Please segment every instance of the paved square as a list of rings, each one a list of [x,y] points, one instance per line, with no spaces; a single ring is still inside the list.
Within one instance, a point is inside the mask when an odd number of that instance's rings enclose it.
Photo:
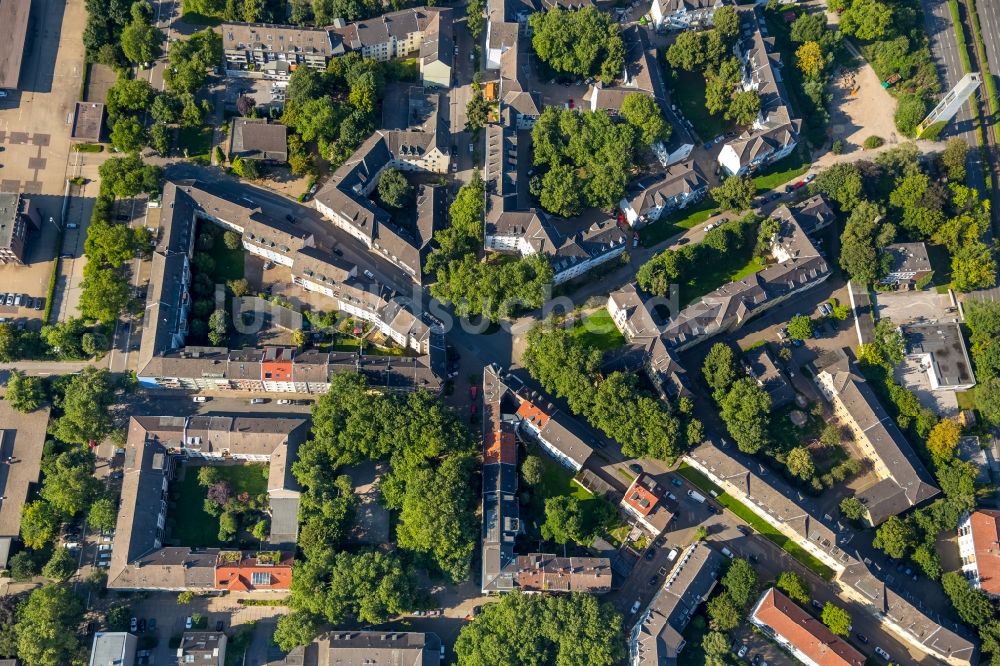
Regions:
[[[0,182],[0,190],[7,192],[20,192],[20,180],[15,180],[5,179]]]
[[[28,168],[34,170],[42,170],[45,168],[47,160],[46,158],[37,157],[33,157],[28,160]]]
[[[6,136],[7,132],[4,130],[0,130],[0,143],[3,143],[6,138]]]
[[[12,132],[10,135],[10,144],[26,144],[29,139],[29,134],[24,132]]]
[[[38,146],[48,146],[50,142],[50,134],[34,134],[32,138],[32,144]]]
[[[29,181],[24,183],[24,192],[28,194],[42,194],[43,184],[41,181]]]

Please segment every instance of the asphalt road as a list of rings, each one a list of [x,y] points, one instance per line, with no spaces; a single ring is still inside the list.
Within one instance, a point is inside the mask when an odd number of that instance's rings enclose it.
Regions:
[[[926,30],[928,34],[932,55],[942,83],[942,97],[965,75],[963,69],[950,12],[946,0],[921,0]],[[942,133],[942,138],[956,136],[964,138],[970,147],[978,146],[978,140],[974,128],[970,106],[967,102],[951,122],[946,125]],[[979,151],[970,149],[967,182],[980,191],[985,191],[984,165]],[[984,40],[988,29],[983,25]],[[991,40],[996,42],[1000,37]]]

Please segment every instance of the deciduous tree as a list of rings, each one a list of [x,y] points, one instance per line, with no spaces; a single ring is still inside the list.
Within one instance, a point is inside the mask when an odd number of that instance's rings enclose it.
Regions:
[[[738,212],[749,208],[756,190],[752,180],[735,176],[730,176],[720,186],[712,189],[711,194],[712,198],[721,208]]]
[[[752,379],[743,378],[736,381],[720,402],[720,414],[739,449],[746,453],[755,453],[767,443],[769,438],[767,432],[770,416],[771,400],[767,392]]]
[[[821,614],[821,618],[824,624],[834,633],[843,636],[849,635],[852,622],[850,614],[842,608],[828,601],[824,606]]]
[[[13,409],[19,412],[26,413],[34,411],[40,407],[45,396],[44,381],[39,377],[29,376],[17,370],[12,370],[8,379],[6,391],[4,397],[10,404]]]
[[[29,666],[57,666],[63,663],[70,663],[79,658],[82,649],[77,632],[83,617],[83,603],[70,589],[60,584],[48,584],[31,592],[27,600],[18,610],[15,628],[17,639],[17,657]]]

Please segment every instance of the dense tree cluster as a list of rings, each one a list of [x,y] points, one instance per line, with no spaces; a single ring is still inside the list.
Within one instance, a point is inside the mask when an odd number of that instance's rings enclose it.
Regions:
[[[545,257],[538,255],[517,259],[507,256],[493,255],[479,261],[478,255],[482,247],[482,220],[485,207],[485,184],[477,170],[470,181],[461,188],[449,210],[451,225],[435,233],[434,237],[437,247],[429,254],[424,270],[435,275],[436,281],[431,287],[431,294],[441,301],[452,304],[460,316],[482,316],[493,321],[510,317],[522,308],[535,308],[542,304],[553,273],[551,265]]]
[[[545,501],[545,520],[541,527],[541,534],[544,539],[560,544],[574,543],[588,547],[595,537],[604,530],[614,526],[617,520],[617,512],[611,504],[602,500],[584,501],[575,496],[562,495],[549,498]]]
[[[666,296],[670,294],[670,285],[679,285],[681,305],[691,300],[684,294],[685,285],[692,285],[699,268],[720,260],[728,253],[740,252],[752,243],[756,233],[758,219],[752,213],[740,219],[723,223],[707,233],[701,243],[685,245],[676,250],[668,249],[658,254],[641,266],[637,272],[637,282],[643,290],[657,296]]]
[[[532,46],[539,59],[558,73],[580,78],[594,76],[609,84],[622,74],[625,62],[625,48],[617,25],[606,12],[599,11],[596,7],[588,7],[578,10],[565,10],[555,7],[543,12],[530,14],[529,23],[532,33]]]
[[[807,134],[813,143],[820,143],[829,121],[829,107],[831,99],[827,85],[841,46],[841,34],[836,28],[828,27],[825,13],[802,12],[790,25],[781,17],[782,11],[780,7],[774,9],[774,19],[768,23],[782,33],[778,40],[787,39],[794,49],[796,70],[789,72],[792,79],[790,84],[801,90],[805,99],[799,98],[805,108],[800,110]]]
[[[160,54],[161,50],[160,44],[163,39],[163,34],[151,24],[152,16],[152,8],[147,0],[140,0],[133,3],[130,9],[131,19],[124,27],[121,34],[121,46],[126,59],[131,63],[136,64],[152,63]]]
[[[303,487],[299,544],[306,561],[297,563],[290,602],[294,612],[281,620],[275,638],[284,649],[310,640],[322,622],[338,624],[351,620],[376,624],[415,606],[413,572],[404,566],[403,557],[376,552],[338,553],[354,504],[350,479],[340,473],[343,467],[369,460],[389,460],[391,471],[382,477],[380,487],[385,507],[400,511],[395,536],[399,549],[456,583],[467,578],[477,531],[473,513],[474,494],[466,480],[471,472],[473,444],[467,432],[453,414],[431,395],[421,391],[404,396],[372,394],[362,375],[335,376],[330,391],[315,404],[311,439],[301,446],[292,471]]]
[[[591,666],[610,666],[625,658],[624,639],[620,631],[621,618],[610,605],[591,595],[583,594],[541,596],[512,593],[503,596],[499,602],[485,605],[474,621],[464,625],[455,644],[458,663],[467,666],[493,666],[497,664],[587,664]]]
[[[624,194],[634,164],[636,148],[639,142],[639,131],[630,123],[616,123],[604,112],[584,113],[547,106],[532,130],[534,164],[541,172],[533,177],[531,185],[532,193],[539,197],[542,207],[556,215],[569,218],[578,215],[587,207],[597,207],[609,210],[616,205]]]
[[[77,632],[84,616],[84,602],[67,586],[56,582],[33,590],[24,602],[16,608],[16,622],[13,627],[18,659],[28,666],[55,666],[86,661],[87,648],[83,645]]]
[[[169,89],[176,92],[193,94],[204,85],[209,71],[215,67],[222,61],[223,51],[221,35],[209,28],[192,34],[188,39],[175,41],[169,50],[168,65],[164,72],[164,80]]]
[[[758,586],[758,580],[757,575],[750,563],[743,559],[738,558],[731,561],[729,568],[721,581],[723,590],[708,601],[707,610],[710,624],[715,631],[726,632],[733,630],[738,626],[742,618],[746,617],[748,605],[755,599]]]
[[[964,144],[952,142],[943,157],[936,163],[922,162],[914,144],[905,144],[876,156],[874,161],[839,164],[823,171],[812,185],[814,191],[822,193],[838,204],[840,210],[851,213],[841,238],[840,266],[855,280],[866,283],[877,282],[888,272],[890,259],[882,250],[903,236],[910,241],[927,241],[944,247],[950,253],[952,286],[961,292],[993,286],[996,281],[996,262],[991,248],[982,240],[991,220],[989,202],[980,198],[978,192],[957,182],[943,182],[938,172],[947,174],[964,173]]]
[[[627,122],[638,129],[640,138],[643,144],[648,145],[669,139],[673,128],[664,118],[661,108],[654,98],[646,94],[640,93],[629,93],[623,100],[619,113]]]
[[[293,72],[286,92],[286,103],[282,121],[294,130],[299,139],[306,144],[315,143],[320,156],[331,161],[335,167],[349,156],[376,127],[376,108],[382,98],[386,77],[385,65],[373,59],[363,59],[356,51],[331,61],[325,73],[308,68],[300,68]]]
[[[525,368],[549,392],[565,400],[574,413],[582,416],[621,445],[624,454],[635,457],[647,457],[670,461],[674,460],[687,445],[691,433],[700,436],[701,424],[690,416],[689,405],[678,404],[675,408],[643,392],[634,376],[619,371],[600,378],[597,372],[601,356],[600,352],[588,346],[561,327],[542,324],[528,332],[527,347],[522,358]]]

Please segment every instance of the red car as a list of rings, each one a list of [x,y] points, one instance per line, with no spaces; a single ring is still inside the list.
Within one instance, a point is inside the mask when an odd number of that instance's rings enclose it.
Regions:
[[[477,396],[478,392],[478,388],[475,384],[470,387],[470,394],[472,399],[475,400]]]

